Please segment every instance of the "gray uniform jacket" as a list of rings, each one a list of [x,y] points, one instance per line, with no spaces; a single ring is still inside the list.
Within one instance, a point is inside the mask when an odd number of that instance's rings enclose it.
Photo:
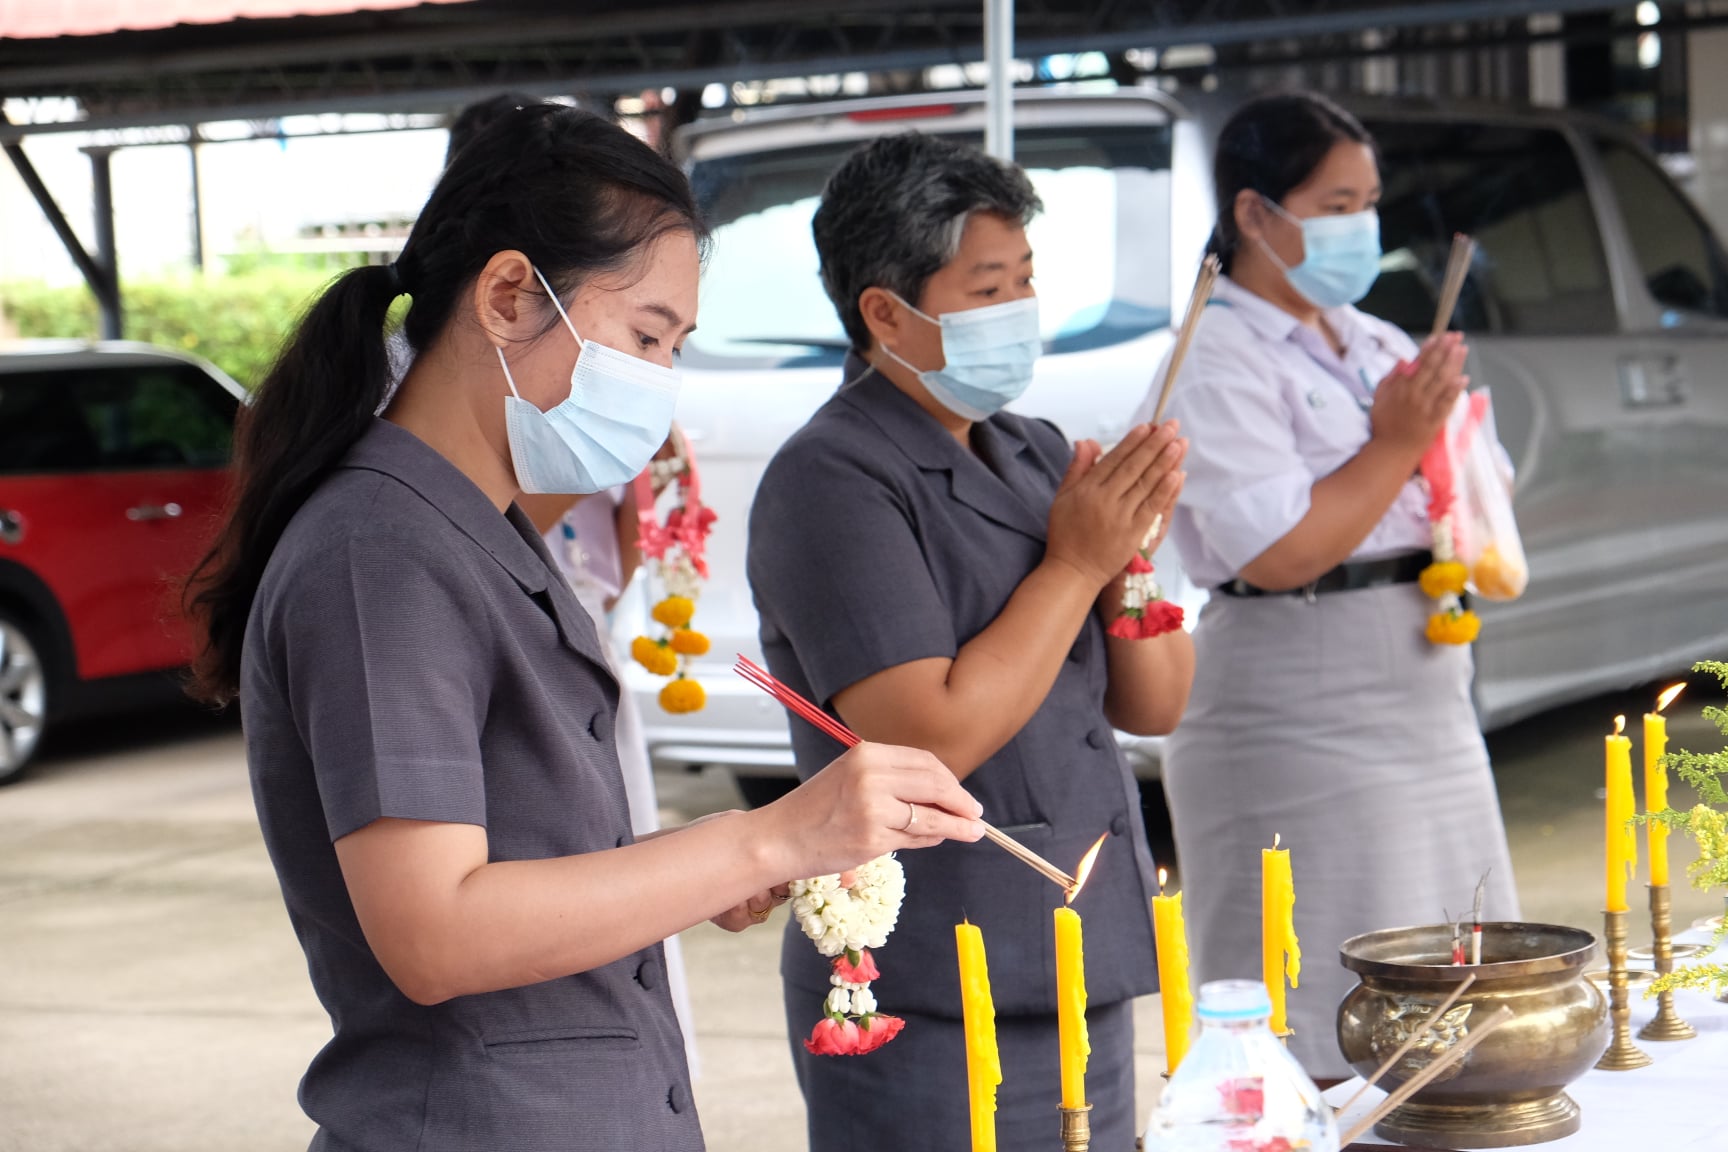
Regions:
[[[750,517],[748,570],[760,618],[762,647],[771,672],[826,708],[840,690],[883,670],[920,658],[950,657],[999,615],[1019,584],[1043,559],[1050,506],[1073,451],[1051,424],[1002,413],[974,426],[975,456],[887,379],[850,357],[845,387],[781,448],[764,475]],[[1086,979],[1091,1000],[1104,1004],[1156,990],[1149,902],[1155,883],[1134,781],[1103,712],[1108,662],[1102,625],[1089,616],[1047,698],[1020,732],[964,781],[994,823],[1048,859],[1070,870],[1100,833],[1111,832],[1092,879],[1075,904],[1085,921]],[[1052,910],[1061,903],[1061,890],[991,844],[982,842],[901,853],[908,886],[898,926],[876,958],[883,977],[872,986],[883,1009],[959,1016],[960,1002],[953,926],[966,919],[981,926],[986,941],[994,1003],[999,1014],[1037,1014],[1055,1011]],[[788,982],[811,989],[812,1025],[828,982],[828,965],[793,922],[785,940],[781,969]],[[841,751],[809,724],[794,719],[791,730],[799,773],[807,778]]]
[[[378,420],[293,519],[271,558],[248,623],[241,693],[252,785],[263,832],[316,991],[330,1015],[334,1033],[301,1082],[300,1103],[321,1128],[312,1148],[374,1152],[503,1149],[515,1152],[702,1148],[678,1029],[659,945],[587,973],[423,1007],[408,1000],[385,974],[363,938],[332,843],[382,816],[479,825],[486,829],[492,861],[533,859],[612,849],[633,839],[613,734],[618,691],[590,621],[519,508],[503,516],[461,472],[410,432]]]

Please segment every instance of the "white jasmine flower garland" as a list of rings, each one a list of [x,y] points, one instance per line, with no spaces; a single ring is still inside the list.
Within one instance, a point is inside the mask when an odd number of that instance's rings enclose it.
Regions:
[[[817,1055],[860,1055],[873,1051],[896,1036],[905,1023],[901,1019],[878,1012],[877,1000],[868,986],[879,974],[868,949],[883,946],[897,920],[904,896],[904,870],[891,853],[854,869],[843,886],[841,873],[797,881],[790,886],[792,915],[823,956],[832,957],[831,989],[824,1002],[822,1015],[805,1047]]]
[[[839,873],[795,882],[790,886],[792,914],[823,956],[834,957],[845,952],[883,946],[897,921],[904,895],[904,870],[891,853],[854,869],[855,883],[850,887],[842,887]]]

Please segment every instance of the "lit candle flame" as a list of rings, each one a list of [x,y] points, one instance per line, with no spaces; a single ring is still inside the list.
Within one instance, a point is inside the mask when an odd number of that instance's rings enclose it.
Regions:
[[[1163,896],[1163,891],[1167,881],[1168,874],[1166,869],[1162,867],[1158,869],[1157,875],[1159,891],[1159,895]]]
[[[1625,715],[1618,715],[1615,719],[1615,736],[1623,735],[1625,728]]]
[[[1279,850],[1281,842],[1281,834],[1275,832],[1274,843],[1274,850]]]
[[[1655,710],[1657,714],[1661,714],[1686,687],[1685,681],[1671,686],[1659,695]]]
[[[1073,886],[1065,892],[1065,904],[1072,904],[1086,882],[1092,869],[1097,856],[1109,834],[1103,833],[1081,859],[1074,873],[1075,879]]]

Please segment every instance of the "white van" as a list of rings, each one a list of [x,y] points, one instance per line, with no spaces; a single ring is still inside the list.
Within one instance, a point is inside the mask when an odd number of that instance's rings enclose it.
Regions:
[[[1728,255],[1702,218],[1639,144],[1618,129],[1571,113],[1356,106],[1383,151],[1382,276],[1362,307],[1416,333],[1427,331],[1453,231],[1471,232],[1482,245],[1455,318],[1471,337],[1473,382],[1492,387],[1500,433],[1518,468],[1516,505],[1532,570],[1530,590],[1517,603],[1481,605],[1485,628],[1477,649],[1477,709],[1489,729],[1571,699],[1647,681],[1728,649]],[[697,622],[716,642],[699,672],[711,695],[707,710],[679,718],[662,713],[653,697],[663,682],[633,667],[626,678],[642,703],[652,755],[659,765],[730,765],[751,801],[772,795],[793,770],[783,710],[729,671],[735,654],[757,655],[757,623],[744,570],[746,514],[761,472],[778,446],[838,387],[846,339],[819,281],[809,222],[825,179],[851,147],[883,132],[912,129],[982,142],[985,113],[978,92],[752,110],[686,127],[679,146],[716,238],[702,290],[700,329],[687,343],[679,418],[696,447],[707,499],[721,515],[712,539],[713,578],[701,600]],[[1156,90],[1017,92],[1016,153],[1042,195],[1046,210],[1030,227],[1047,351],[1016,411],[1052,419],[1071,438],[1116,439],[1147,390],[1186,299],[1213,217],[1208,130]],[[1158,562],[1167,591],[1194,616],[1205,594],[1186,584],[1170,547]],[[622,649],[648,625],[641,580],[614,618]],[[1119,737],[1142,781],[1157,779],[1159,741]]]

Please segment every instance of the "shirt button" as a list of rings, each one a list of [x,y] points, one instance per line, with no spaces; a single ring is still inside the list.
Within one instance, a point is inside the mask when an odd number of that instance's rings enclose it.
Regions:
[[[658,971],[656,964],[651,958],[640,965],[635,975],[636,981],[646,990],[653,991],[659,986]]]
[[[689,1107],[689,1096],[688,1091],[682,1083],[675,1083],[670,1089],[667,1097],[669,1107],[673,1113],[680,1114]]]
[[[1108,746],[1108,736],[1102,729],[1093,729],[1086,734],[1086,742],[1090,747],[1100,750]]]
[[[1119,814],[1113,818],[1109,829],[1114,836],[1122,836],[1126,835],[1128,827],[1127,819],[1123,814]]]
[[[605,742],[609,737],[611,726],[610,716],[603,710],[594,714],[590,721],[588,727],[591,735],[596,741]]]

